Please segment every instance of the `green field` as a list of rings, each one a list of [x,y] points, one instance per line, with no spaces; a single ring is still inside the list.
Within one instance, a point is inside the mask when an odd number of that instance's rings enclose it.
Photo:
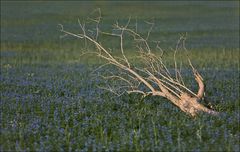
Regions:
[[[239,1],[204,1],[140,2],[113,2],[107,1],[91,2],[63,1],[49,2],[39,1],[33,2],[1,1],[1,69],[0,78],[1,130],[0,147],[1,151],[235,151],[239,151],[239,138],[240,134],[239,117],[239,32]],[[155,25],[149,38],[153,41],[159,39],[161,47],[166,52],[166,63],[170,68],[173,64],[171,48],[174,48],[181,34],[187,33],[186,47],[190,52],[190,56],[194,65],[201,73],[207,85],[206,94],[213,104],[216,110],[221,112],[220,116],[216,117],[203,114],[193,119],[181,111],[164,98],[150,96],[142,100],[138,95],[133,94],[129,95],[125,94],[119,97],[98,87],[100,85],[106,85],[106,82],[98,77],[98,73],[91,73],[95,68],[105,62],[92,55],[80,56],[86,49],[82,40],[71,37],[59,38],[64,34],[59,31],[58,24],[62,24],[68,30],[74,32],[81,32],[77,20],[84,21],[95,8],[100,8],[102,13],[101,29],[111,32],[112,26],[116,21],[123,25],[128,21],[129,15],[133,21],[129,25],[134,26],[137,21],[140,34],[146,35],[149,27],[144,21],[153,21]],[[101,37],[102,44],[107,48],[111,48],[114,55],[119,53],[119,41],[109,37]],[[136,48],[129,39],[125,39],[124,47],[129,58],[134,57]],[[196,92],[196,85],[190,73],[187,69],[183,75],[189,87]],[[114,71],[114,66],[97,71],[102,74],[107,73],[107,70]],[[88,50],[95,49],[89,44]],[[134,64],[138,64],[137,60],[133,60]]]

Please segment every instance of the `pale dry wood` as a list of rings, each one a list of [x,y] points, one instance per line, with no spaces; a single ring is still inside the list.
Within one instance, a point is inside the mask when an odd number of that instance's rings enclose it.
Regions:
[[[158,42],[156,48],[162,51],[160,58],[152,52],[148,42],[150,34],[153,28],[154,23],[150,22],[145,22],[151,26],[145,39],[138,33],[137,24],[136,22],[135,27],[135,31],[127,27],[130,25],[131,17],[124,26],[120,26],[117,21],[114,25],[114,29],[121,31],[120,34],[109,33],[100,30],[99,25],[101,17],[101,12],[99,8],[96,12],[99,12],[99,17],[90,20],[96,23],[96,38],[87,35],[85,24],[83,24],[78,20],[79,25],[82,31],[82,34],[76,34],[65,30],[61,24],[60,27],[61,27],[60,31],[67,35],[82,39],[87,40],[91,42],[95,45],[97,49],[94,53],[99,57],[107,61],[107,63],[99,67],[100,68],[104,67],[108,65],[113,65],[123,71],[118,73],[113,73],[109,76],[101,76],[105,79],[117,79],[122,81],[126,83],[126,85],[120,85],[114,89],[109,86],[109,88],[101,87],[117,95],[121,95],[124,93],[117,93],[116,89],[117,90],[123,90],[128,93],[138,93],[143,95],[144,97],[150,95],[163,97],[167,99],[186,113],[192,116],[196,116],[198,113],[203,112],[213,115],[218,115],[219,112],[209,109],[198,102],[203,98],[205,89],[203,79],[197,70],[193,66],[188,56],[187,57],[189,64],[199,88],[197,94],[192,91],[184,84],[183,79],[181,73],[181,66],[182,65],[178,66],[176,57],[181,41],[182,43],[183,50],[187,51],[185,47],[185,39],[182,35],[178,42],[174,52],[174,57],[175,77],[173,77],[164,63],[162,56],[163,56],[163,50],[158,48],[160,48]],[[124,36],[127,35],[133,36],[134,40],[137,44],[139,58],[145,63],[146,67],[138,68],[139,67],[134,67],[126,56],[124,50]],[[106,35],[120,38],[120,47],[121,57],[112,55],[109,50],[104,47],[97,39],[100,33]],[[147,91],[140,88],[142,84],[148,89]],[[153,84],[157,85],[159,87],[155,87]]]

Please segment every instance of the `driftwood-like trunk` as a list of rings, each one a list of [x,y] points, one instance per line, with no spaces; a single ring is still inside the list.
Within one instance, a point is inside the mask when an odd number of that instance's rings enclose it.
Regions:
[[[181,97],[181,99],[177,101],[176,102],[175,104],[183,111],[191,115],[192,116],[196,116],[198,113],[203,112],[213,115],[218,115],[218,112],[217,112],[213,110],[209,109],[203,105],[198,102],[199,99],[195,97],[191,97],[187,94],[183,94]],[[171,101],[170,98],[169,100]]]
[[[189,64],[199,88],[197,94],[190,90],[184,83],[181,73],[181,68],[178,68],[176,60],[176,54],[179,48],[179,44],[182,43],[182,48],[187,52],[184,44],[186,38],[181,37],[177,44],[174,54],[175,72],[175,76],[171,73],[165,65],[162,56],[158,57],[158,56],[152,53],[151,48],[148,43],[149,36],[151,31],[154,24],[149,22],[145,22],[151,26],[145,38],[138,33],[137,32],[137,23],[135,30],[127,27],[130,23],[130,17],[126,25],[120,26],[117,22],[114,26],[114,30],[117,30],[119,34],[109,33],[101,31],[98,29],[101,17],[100,8],[89,15],[97,14],[98,16],[94,18],[89,17],[89,21],[96,23],[96,28],[92,30],[86,29],[84,24],[83,24],[78,20],[79,25],[82,31],[82,34],[76,34],[65,30],[61,24],[61,31],[66,35],[68,35],[85,40],[85,42],[88,40],[96,46],[96,51],[90,52],[107,61],[105,65],[100,66],[100,69],[106,65],[113,65],[120,69],[119,73],[106,76],[103,76],[103,78],[108,79],[113,79],[123,81],[115,88],[105,88],[116,94],[121,95],[121,94],[116,93],[120,90],[130,93],[139,93],[145,96],[150,95],[163,97],[167,99],[182,110],[184,112],[194,117],[200,112],[207,113],[211,115],[217,115],[219,113],[206,107],[200,103],[204,95],[204,85],[202,77],[192,65],[191,60],[187,57]],[[133,41],[137,44],[137,53],[140,60],[144,63],[145,67],[137,68],[138,67],[131,68],[133,67],[131,63],[125,55],[123,44],[123,39],[125,35],[129,35],[133,37]],[[116,56],[112,55],[108,49],[104,48],[102,44],[98,42],[98,38],[99,34],[102,34],[119,38],[120,42],[119,49],[121,53],[121,56]],[[156,48],[163,53],[162,49],[159,46],[157,41],[156,43]],[[143,84],[148,90],[141,88]],[[119,85],[125,82],[124,86]],[[93,32],[88,35],[88,31]],[[91,35],[95,32],[94,36]]]
[[[218,112],[217,112],[206,107],[200,103],[198,102],[201,100],[202,96],[204,93],[204,86],[202,81],[198,81],[199,87],[198,97],[192,97],[190,94],[186,93],[182,93],[180,96],[180,98],[178,98],[171,93],[166,90],[166,98],[178,107],[183,111],[188,114],[194,117],[195,116],[199,113],[202,112],[207,113],[211,115],[218,115]]]
[[[165,97],[184,112],[194,117],[199,113],[204,112],[202,113],[207,113],[211,115],[218,115],[219,113],[213,110],[206,107],[200,103],[199,103],[203,97],[204,95],[204,85],[203,80],[199,73],[198,72],[194,70],[195,74],[194,72],[195,80],[197,81],[199,88],[198,92],[196,96],[192,96],[192,95],[186,92],[181,93],[180,96],[176,95],[175,95],[168,90],[168,87],[163,86],[163,84],[160,80],[155,77],[151,78],[158,84],[159,88],[162,91],[157,91],[154,89],[153,88],[152,95],[157,96]],[[175,91],[174,93],[176,94]]]

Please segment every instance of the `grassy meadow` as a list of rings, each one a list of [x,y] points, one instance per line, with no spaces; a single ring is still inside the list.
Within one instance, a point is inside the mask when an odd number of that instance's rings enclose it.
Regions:
[[[101,1],[83,2],[71,1],[67,2],[61,1],[37,1],[33,2],[27,1],[1,1],[1,53],[0,64],[1,68],[0,79],[1,129],[0,151],[230,151],[239,151],[239,138],[240,134],[239,117],[239,107],[240,103],[239,92],[239,1],[204,1],[136,2],[119,2]],[[186,47],[190,52],[190,56],[194,65],[201,73],[207,85],[206,94],[213,104],[216,110],[221,112],[220,116],[216,117],[203,114],[193,119],[181,111],[164,98],[154,97],[147,97],[143,99],[137,95],[133,94],[129,95],[125,94],[119,97],[98,87],[107,85],[105,81],[97,77],[99,73],[103,74],[109,71],[116,71],[114,67],[104,68],[95,73],[91,72],[104,62],[98,58],[91,55],[81,56],[82,52],[94,47],[85,48],[83,40],[68,37],[60,38],[64,34],[59,31],[58,23],[64,25],[65,29],[74,32],[81,32],[77,20],[83,21],[95,8],[100,8],[102,13],[101,29],[111,32],[112,26],[116,21],[123,25],[128,21],[130,15],[132,19],[131,26],[137,22],[140,34],[146,35],[149,27],[144,21],[153,21],[155,25],[149,38],[151,40],[159,40],[161,48],[166,52],[166,64],[171,67],[173,63],[171,48],[175,47],[180,35],[187,33]],[[119,53],[119,41],[109,37],[101,37],[102,44],[107,48],[111,48],[114,55]],[[124,46],[127,55],[135,64],[139,64],[134,58],[136,49],[130,40],[126,39]],[[197,87],[190,71],[186,71],[183,75],[189,87],[195,91]]]

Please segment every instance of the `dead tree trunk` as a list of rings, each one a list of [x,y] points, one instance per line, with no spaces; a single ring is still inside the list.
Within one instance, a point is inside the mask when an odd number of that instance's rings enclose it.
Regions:
[[[178,98],[175,96],[170,92],[166,89],[163,89],[165,93],[166,98],[173,103],[183,111],[188,114],[194,117],[194,115],[195,117],[198,113],[203,112],[213,115],[218,115],[218,112],[215,111],[210,109],[199,103],[199,102],[203,96],[204,92],[204,85],[201,79],[201,76],[197,73],[195,76],[195,77],[197,81],[199,86],[199,90],[197,96],[198,97],[194,97],[189,94],[185,92],[181,94],[180,93],[180,98]]]
[[[182,45],[185,51],[187,51],[184,45],[185,39],[184,37],[181,37],[178,43],[174,53],[175,71],[175,76],[172,76],[168,69],[164,63],[162,56],[158,57],[157,55],[152,53],[151,48],[148,43],[148,39],[154,23],[145,22],[151,26],[145,38],[138,33],[137,32],[137,23],[135,30],[128,28],[130,21],[130,17],[125,26],[120,26],[117,22],[114,26],[114,29],[119,31],[120,34],[116,34],[104,32],[98,29],[101,17],[100,9],[94,11],[98,16],[94,18],[90,18],[90,21],[96,23],[96,30],[91,30],[96,32],[95,36],[88,35],[87,32],[89,29],[85,29],[85,24],[83,24],[78,20],[79,25],[82,31],[82,34],[77,34],[64,30],[62,24],[60,31],[67,35],[82,39],[87,40],[94,44],[97,48],[96,51],[90,52],[105,60],[107,63],[104,65],[100,66],[100,68],[106,65],[114,65],[122,71],[118,73],[106,76],[103,76],[103,78],[108,79],[113,79],[122,81],[125,85],[123,86],[118,86],[114,88],[105,88],[114,93],[119,95],[117,90],[123,90],[129,93],[139,93],[145,96],[150,95],[163,97],[167,99],[182,110],[184,112],[194,117],[200,112],[207,113],[211,115],[218,115],[218,112],[215,111],[206,107],[200,103],[204,95],[204,85],[202,77],[192,65],[191,60],[187,58],[189,64],[199,88],[197,95],[192,91],[185,85],[181,74],[181,70],[178,66],[176,60],[176,54],[179,48],[179,43],[182,42]],[[139,68],[138,67],[132,68],[132,65],[128,58],[125,55],[123,45],[123,41],[124,35],[128,35],[127,34],[133,37],[133,39],[137,44],[138,51],[138,56],[143,62],[146,66]],[[112,55],[108,49],[104,48],[102,44],[98,42],[98,38],[99,34],[107,35],[119,38],[120,42],[121,57]],[[144,85],[149,91],[142,89],[141,85]],[[157,42],[156,48],[162,51]]]

